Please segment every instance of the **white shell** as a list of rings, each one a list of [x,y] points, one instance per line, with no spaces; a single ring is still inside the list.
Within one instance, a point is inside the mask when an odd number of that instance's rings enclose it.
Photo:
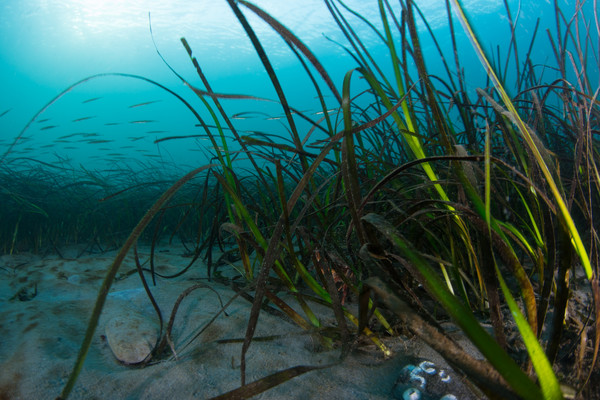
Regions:
[[[105,328],[105,334],[110,348],[117,359],[126,364],[136,364],[145,360],[152,351],[158,339],[158,329],[155,323],[148,318],[134,311],[128,310],[124,310],[122,314],[111,319],[107,324]]]

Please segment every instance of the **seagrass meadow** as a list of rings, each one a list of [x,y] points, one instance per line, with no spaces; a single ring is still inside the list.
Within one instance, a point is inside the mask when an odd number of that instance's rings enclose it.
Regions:
[[[598,216],[600,209],[600,26],[597,1],[552,1],[528,9],[513,1],[484,2],[393,0],[348,1],[322,0],[317,11],[290,28],[277,3],[225,0],[218,2],[176,3],[182,29],[175,40],[160,38],[167,25],[151,7],[143,11],[144,47],[161,73],[95,64],[91,73],[54,89],[42,102],[22,101],[36,109],[21,122],[5,91],[0,106],[0,399],[59,398],[259,398],[472,399],[600,399],[600,308]],[[220,45],[203,24],[204,10],[190,26],[182,21],[197,7],[206,10],[218,3],[229,18],[215,27],[233,41]],[[327,24],[302,29],[314,18]],[[491,7],[484,23],[479,8]],[[127,327],[125,339],[113,326]]]

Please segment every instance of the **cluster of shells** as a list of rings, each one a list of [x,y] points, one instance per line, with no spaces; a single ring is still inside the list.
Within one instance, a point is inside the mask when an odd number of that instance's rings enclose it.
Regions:
[[[446,370],[436,368],[435,364],[430,361],[424,360],[416,364],[409,364],[403,367],[393,390],[393,398],[400,400],[459,400],[456,396],[447,392],[450,388],[451,377]]]

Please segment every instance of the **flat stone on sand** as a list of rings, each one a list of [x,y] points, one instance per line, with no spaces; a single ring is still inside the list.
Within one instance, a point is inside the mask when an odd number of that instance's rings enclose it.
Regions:
[[[126,364],[136,364],[144,361],[153,349],[158,339],[158,329],[157,324],[150,320],[150,318],[131,310],[124,310],[121,314],[111,319],[107,324],[105,328],[105,334],[110,348],[117,359]]]

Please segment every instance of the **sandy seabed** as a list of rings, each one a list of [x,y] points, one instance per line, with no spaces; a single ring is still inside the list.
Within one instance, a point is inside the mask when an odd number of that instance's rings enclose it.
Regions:
[[[64,258],[54,255],[43,257],[26,253],[0,256],[0,399],[54,399],[60,394],[74,365],[100,285],[117,252],[78,256],[76,250],[61,252]],[[105,326],[114,317],[132,311],[146,316],[150,321],[158,319],[136,273],[113,283],[82,372],[69,399],[207,399],[240,387],[240,342],[225,340],[244,338],[251,304],[238,296],[227,309],[227,316],[221,315],[187,347],[183,347],[221,308],[217,294],[205,288],[196,290],[182,302],[176,317],[172,337],[177,355],[155,364],[139,367],[121,364],[115,357],[106,340]],[[420,383],[420,378],[407,380],[403,368],[427,359],[428,372],[420,374],[424,379],[439,381],[425,387],[423,399],[437,400],[450,393],[457,399],[477,399],[461,379],[433,350],[415,339],[408,340],[397,337],[383,340],[394,355],[386,359],[376,346],[366,341],[340,363],[332,367],[306,373],[255,397],[265,399],[402,399],[406,387]],[[254,338],[277,335],[273,340],[253,342],[247,354],[247,383],[284,369],[299,365],[326,365],[339,360],[340,349],[325,350],[318,340],[286,320],[262,311]],[[218,292],[224,304],[236,294],[229,286],[206,280],[206,267],[198,261],[188,272],[175,279],[157,279],[157,286],[150,286],[167,322],[177,297],[187,288],[198,282],[205,282]],[[190,259],[183,256],[184,248],[169,247],[155,254],[156,271],[165,274],[174,273],[186,266]],[[323,325],[336,326],[332,310],[314,305]],[[130,253],[119,270],[118,277],[135,268],[134,258]],[[150,249],[140,249],[140,259],[147,260]],[[445,378],[440,389],[440,377]]]

